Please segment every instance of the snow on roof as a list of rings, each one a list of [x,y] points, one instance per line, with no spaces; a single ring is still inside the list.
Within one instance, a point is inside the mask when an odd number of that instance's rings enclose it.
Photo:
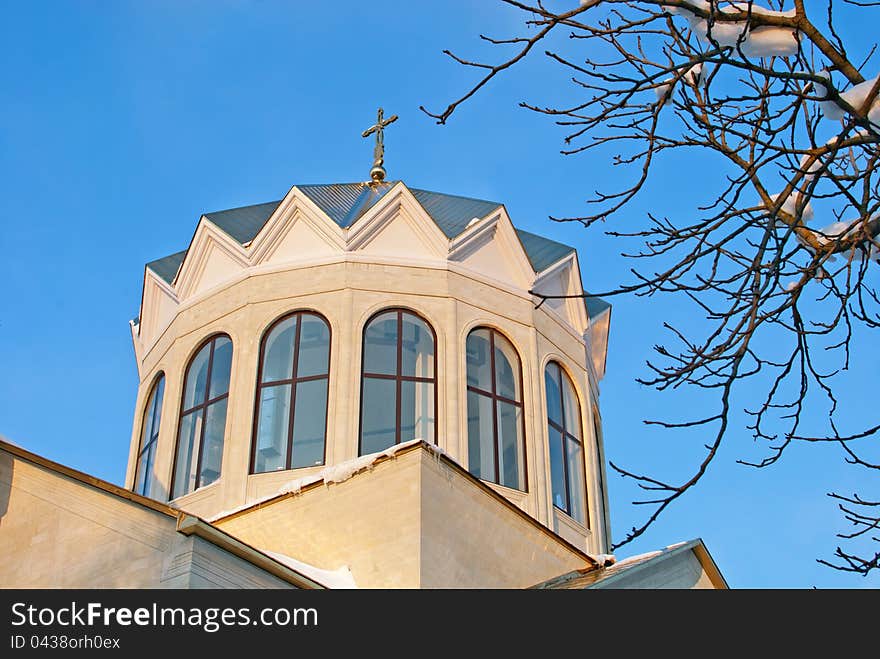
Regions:
[[[394,445],[382,451],[369,454],[333,465],[328,466],[321,470],[312,474],[286,482],[276,490],[235,508],[222,511],[212,516],[208,521],[212,522],[239,512],[246,510],[271,499],[287,494],[298,494],[306,487],[323,481],[325,485],[344,482],[356,474],[371,468],[379,459],[390,458],[404,449],[421,443],[427,448],[438,455],[447,455],[443,449],[430,442],[418,438],[409,441]]]
[[[310,578],[331,589],[356,589],[357,585],[348,566],[343,566],[335,570],[322,569],[283,554],[266,550],[261,550],[270,557],[292,569]]]
[[[694,541],[683,541],[666,546],[662,549],[647,552],[631,556],[618,560],[615,559],[614,555],[611,555],[612,563],[609,565],[605,565],[606,572],[610,574],[615,571],[640,563],[655,557],[692,543]]]
[[[613,555],[590,556],[598,561],[604,558],[605,562],[599,562],[599,566],[587,569],[575,570],[546,581],[533,587],[537,588],[564,589],[572,588],[577,589],[589,587],[596,583],[604,580],[652,560],[688,549],[692,549],[702,544],[702,540],[697,539],[689,541],[675,543],[658,550],[631,556],[615,561]]]
[[[616,562],[616,558],[614,554],[593,554],[587,553],[590,559],[596,562],[597,565],[601,567],[607,567],[612,565]]]

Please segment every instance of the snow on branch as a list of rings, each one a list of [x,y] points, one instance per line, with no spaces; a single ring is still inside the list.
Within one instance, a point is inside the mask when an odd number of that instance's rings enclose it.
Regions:
[[[651,427],[696,434],[701,440],[690,475],[669,480],[612,464],[619,474],[637,484],[645,496],[638,501],[647,518],[617,541],[616,548],[643,534],[666,509],[701,481],[729,434],[744,405],[747,430],[768,453],[753,466],[770,467],[791,445],[821,438],[839,444],[844,459],[862,469],[880,470],[863,452],[867,441],[880,433],[871,421],[845,434],[838,427],[855,425],[858,419],[842,415],[833,386],[845,376],[857,334],[880,327],[880,299],[876,291],[880,226],[880,83],[873,58],[876,44],[853,41],[841,33],[838,4],[689,0],[580,0],[555,13],[543,2],[501,0],[523,14],[523,34],[490,39],[497,61],[477,61],[456,55],[454,61],[478,67],[479,79],[441,112],[425,112],[443,124],[476,92],[485,93],[495,76],[514,75],[523,59],[544,56],[561,84],[570,84],[577,95],[569,105],[559,106],[540,98],[523,100],[521,106],[555,122],[564,133],[562,154],[617,168],[610,188],[586,192],[584,209],[550,219],[604,227],[607,233],[637,246],[624,254],[633,261],[629,279],[606,291],[592,290],[591,295],[679,296],[694,306],[680,326],[667,322],[668,342],[659,341],[641,384],[669,393],[684,385],[712,394],[717,406],[690,419],[650,419]],[[651,213],[640,221],[631,207],[653,188],[658,170],[666,174],[663,194],[651,197]],[[669,218],[665,202],[672,195],[689,200],[692,211]],[[873,21],[870,10],[848,5],[851,20]],[[678,153],[674,172],[669,170],[667,155]]]

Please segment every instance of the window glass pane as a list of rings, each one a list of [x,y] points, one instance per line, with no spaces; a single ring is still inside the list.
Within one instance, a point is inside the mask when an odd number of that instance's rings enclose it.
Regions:
[[[391,374],[396,374],[397,366],[397,311],[381,313],[372,320],[365,331],[364,346],[364,372],[368,373]]]
[[[152,498],[157,498],[159,490],[159,485],[157,476],[155,472],[155,466],[156,446],[155,442],[150,445],[150,447],[144,457],[143,470],[144,476],[143,483],[143,487],[140,491],[142,495]]]
[[[147,477],[151,470],[152,445],[148,447],[139,457],[135,481],[134,492],[141,494],[145,496],[150,496],[147,494],[148,488]]]
[[[329,363],[330,330],[326,323],[320,318],[310,314],[304,314],[301,318],[301,324],[297,374],[295,375],[299,378],[317,375],[324,375],[328,373]]]
[[[152,397],[150,401],[151,405],[147,409],[145,414],[144,425],[140,445],[140,452],[143,452],[149,444],[153,436],[153,416],[150,412],[154,400]]]
[[[573,386],[568,377],[563,372],[563,398],[565,418],[565,431],[581,440],[581,427],[579,402]]]
[[[198,352],[191,362],[187,372],[184,397],[183,402],[183,410],[190,409],[195,406],[205,402],[205,397],[207,381],[207,372],[210,353],[211,343],[209,342]]]
[[[195,486],[196,467],[198,458],[198,449],[197,442],[201,429],[203,409],[181,417],[174,476],[174,487],[172,498],[176,498],[193,490]]]
[[[286,469],[287,443],[289,420],[289,409],[291,384],[263,387],[260,396],[257,436],[256,440],[257,444],[254,462],[254,472],[259,473]]]
[[[392,380],[363,377],[362,424],[360,444],[360,451],[362,455],[382,451],[395,444],[396,404],[396,381]]]
[[[295,412],[293,432],[292,468],[312,466],[323,464],[326,420],[328,379],[320,379],[297,384],[295,403]]]
[[[496,381],[496,394],[516,401],[520,401],[520,388],[519,384],[520,370],[518,357],[512,345],[500,334],[494,334]]]
[[[208,394],[212,400],[213,399],[229,392],[229,388],[232,354],[232,341],[225,337],[220,337],[215,340],[210,386]]]
[[[585,487],[584,464],[582,446],[577,442],[568,439],[566,442],[568,466],[570,499],[571,509],[568,514],[578,522],[585,523],[585,497],[586,491]]]
[[[525,490],[524,463],[522,452],[523,451],[521,408],[498,400],[497,407],[499,471],[500,484],[514,489]]]
[[[153,421],[152,429],[150,435],[151,439],[158,437],[161,416],[164,393],[164,374],[157,382],[154,402]]]
[[[430,443],[434,443],[434,388],[433,383],[406,381],[401,381],[401,420],[400,443],[416,439],[421,439]]]
[[[148,406],[147,411],[147,417],[142,440],[142,447],[146,444],[158,438],[164,389],[164,376],[161,376],[154,386]]]
[[[567,511],[567,505],[565,487],[565,483],[564,460],[561,434],[552,427],[548,427],[551,475],[552,493],[552,499],[555,506]]]
[[[492,393],[489,329],[478,329],[469,334],[466,343],[467,379],[467,384]]]
[[[468,390],[467,395],[468,442],[468,466],[470,473],[479,478],[495,481],[495,473],[494,436],[491,398]]]
[[[559,376],[559,369],[557,365],[551,362],[547,366],[545,370],[545,386],[547,403],[547,410],[548,418],[561,426],[562,422],[561,395],[558,378]]]
[[[204,437],[204,442],[199,487],[204,487],[220,478],[226,417],[228,399],[224,399],[208,406],[207,411],[207,419]]]
[[[164,386],[164,377],[161,377],[153,387],[144,412],[144,418],[140,446],[139,452],[143,452],[150,442],[155,439],[158,434],[159,422],[159,413],[161,409],[161,403]]]
[[[293,346],[295,335],[297,317],[293,316],[282,321],[273,328],[265,341],[262,371],[262,382],[268,382],[292,378]]]
[[[413,376],[429,378],[434,378],[434,342],[432,332],[422,320],[411,314],[404,313],[402,323],[402,359],[401,374],[405,376]]]

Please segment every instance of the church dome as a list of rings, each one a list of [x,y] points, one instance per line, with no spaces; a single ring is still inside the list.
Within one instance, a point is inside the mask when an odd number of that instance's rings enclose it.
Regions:
[[[364,183],[293,186],[282,200],[202,214],[188,248],[146,264],[140,314],[131,326],[140,381],[126,482],[130,489],[210,520],[267,500],[293,482],[330,481],[408,443],[426,442],[535,521],[581,550],[603,554],[610,542],[597,389],[604,370],[610,307],[601,300],[584,296],[576,249],[515,227],[502,203],[410,188],[399,180]]]

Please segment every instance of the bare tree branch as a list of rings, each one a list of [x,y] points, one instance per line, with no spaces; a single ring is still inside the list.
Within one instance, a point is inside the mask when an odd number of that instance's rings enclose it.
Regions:
[[[880,301],[874,287],[880,250],[880,76],[861,73],[876,51],[876,44],[851,43],[835,21],[839,8],[830,0],[823,7],[798,0],[766,6],[751,1],[699,0],[591,0],[557,13],[544,4],[502,0],[522,12],[531,35],[484,40],[501,49],[515,49],[491,64],[449,55],[461,64],[486,70],[482,78],[439,113],[424,112],[444,124],[466,100],[527,57],[542,52],[548,63],[566,71],[581,100],[563,108],[525,101],[521,106],[551,119],[566,130],[564,155],[611,151],[625,181],[618,189],[596,191],[584,215],[550,218],[589,226],[614,219],[643,193],[666,152],[680,151],[710,158],[725,178],[719,194],[708,194],[694,216],[681,221],[649,214],[646,226],[607,228],[608,235],[638,241],[631,281],[594,295],[684,295],[706,320],[698,326],[667,326],[674,347],[658,344],[641,383],[664,392],[687,384],[718,396],[714,411],[686,420],[647,420],[650,425],[674,430],[688,428],[705,434],[704,451],[688,477],[676,483],[611,464],[612,468],[646,493],[637,503],[651,511],[615,547],[641,536],[672,503],[698,484],[730,434],[733,397],[750,399],[748,431],[768,449],[764,459],[739,461],[760,468],[775,464],[792,444],[831,443],[852,467],[880,473],[880,461],[872,456],[880,430],[876,422],[851,430],[852,419],[841,420],[833,383],[848,369],[856,335],[880,327]],[[853,531],[839,536],[845,543],[877,542],[880,505],[871,498],[832,494]],[[832,560],[819,561],[839,570],[865,574],[878,568],[877,552],[838,547]],[[871,22],[876,2],[843,0]],[[816,428],[812,413],[820,405],[824,410],[825,428]],[[539,306],[571,295],[541,295],[534,292]]]

